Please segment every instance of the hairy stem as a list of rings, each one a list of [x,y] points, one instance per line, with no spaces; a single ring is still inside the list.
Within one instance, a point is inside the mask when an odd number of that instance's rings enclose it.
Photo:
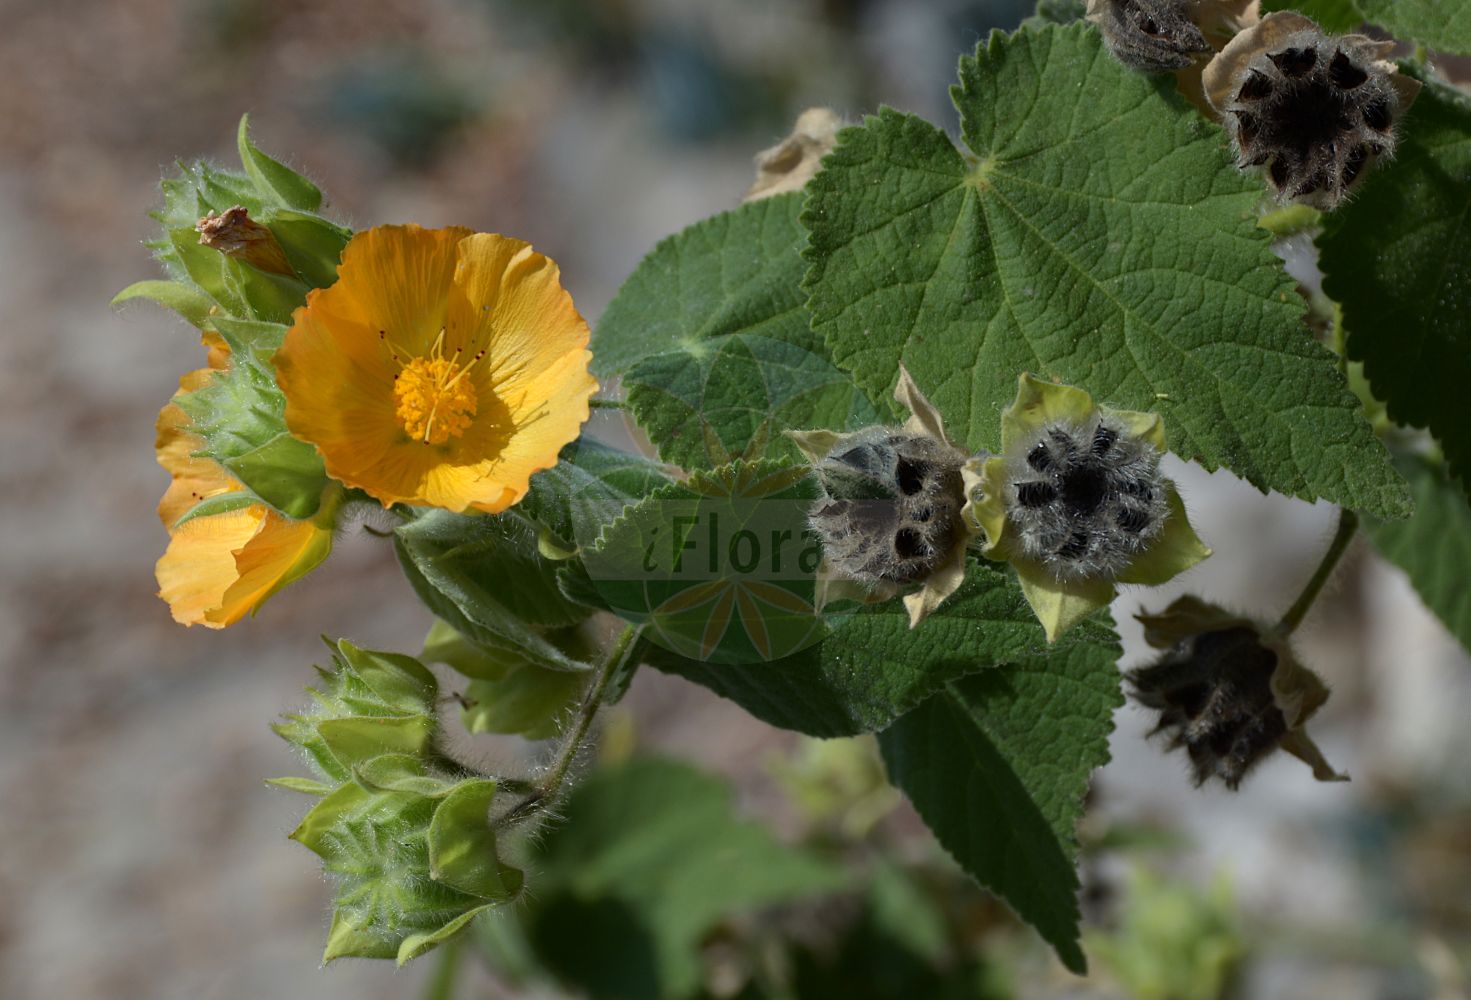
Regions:
[[[1285,614],[1276,629],[1283,635],[1289,635],[1299,626],[1315,602],[1356,533],[1358,525],[1358,517],[1354,511],[1343,507],[1340,512],[1337,529],[1331,544],[1311,578],[1298,598]]]
[[[636,654],[640,629],[632,625],[625,627],[601,663],[591,685],[548,770],[532,787],[527,796],[499,818],[495,825],[503,828],[516,822],[551,802],[555,801],[600,708],[610,683],[631,656]]]
[[[625,401],[617,399],[605,399],[593,398],[589,400],[589,406],[593,409],[623,409],[625,406]]]

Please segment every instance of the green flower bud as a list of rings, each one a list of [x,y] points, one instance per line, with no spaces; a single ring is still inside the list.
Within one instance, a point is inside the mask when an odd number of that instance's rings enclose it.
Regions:
[[[1197,787],[1214,776],[1234,791],[1251,768],[1279,747],[1310,764],[1318,781],[1348,780],[1330,766],[1305,731],[1305,724],[1327,700],[1329,691],[1317,675],[1300,664],[1284,634],[1188,595],[1175,601],[1163,613],[1137,616],[1144,625],[1146,642],[1166,653],[1152,664],[1128,673],[1136,701],[1161,713],[1156,732],[1168,735],[1171,749],[1183,748],[1189,757]]]

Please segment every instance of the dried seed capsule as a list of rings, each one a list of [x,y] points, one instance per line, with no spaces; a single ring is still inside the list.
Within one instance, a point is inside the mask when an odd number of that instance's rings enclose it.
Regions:
[[[1279,747],[1311,764],[1318,780],[1344,780],[1328,764],[1302,727],[1326,700],[1329,692],[1318,677],[1298,662],[1285,638],[1271,629],[1189,596],[1180,598],[1161,614],[1140,616],[1148,643],[1166,652],[1154,663],[1127,673],[1135,701],[1160,713],[1154,732],[1168,736],[1170,749],[1185,749],[1197,786],[1215,777],[1233,791],[1257,763]]]
[[[1022,554],[1043,564],[1060,580],[1118,576],[1159,534],[1168,515],[1159,467],[1159,452],[1147,441],[1126,435],[1125,429],[1100,412],[1088,423],[1046,422],[1034,430],[1035,443],[1025,443],[1018,459],[1008,460],[1006,493],[1009,526],[1015,531]]]
[[[1085,391],[1022,374],[1015,402],[1001,415],[1002,454],[962,467],[967,499],[961,515],[986,537],[982,554],[1015,567],[1023,592],[1051,641],[1113,599],[1118,583],[1160,584],[1211,554],[1191,528],[1178,491],[1159,471],[1165,440],[1163,425],[1158,415],[1099,407]]]
[[[941,417],[902,366],[894,398],[912,413],[903,427],[872,427],[846,434],[824,431],[787,431],[787,435],[810,460],[822,494],[809,511],[809,524],[823,544],[823,565],[819,570],[819,601],[835,593],[852,598],[854,587],[863,588],[862,599],[881,600],[893,596],[903,585],[922,584],[903,599],[913,628],[957,589],[964,580],[967,545],[975,530],[961,512],[965,502],[965,472],[975,460],[947,437]]]
[[[1087,19],[1097,24],[1110,51],[1125,66],[1146,73],[1157,73],[1186,68],[1199,56],[1212,51],[1202,31],[1193,19],[1195,0],[1088,0]]]
[[[1203,77],[1206,96],[1230,135],[1240,168],[1261,167],[1280,201],[1299,201],[1328,210],[1338,205],[1376,162],[1393,154],[1397,139],[1395,126],[1419,90],[1419,83],[1401,75],[1385,58],[1391,45],[1356,35],[1329,36],[1308,18],[1291,12],[1276,12],[1236,37],[1206,67]]]
[[[968,456],[945,443],[896,428],[872,427],[845,437],[839,447],[813,467],[823,494],[810,513],[809,523],[821,538],[825,555],[835,572],[858,582],[908,584],[927,578],[955,547],[959,532],[959,513],[964,500],[959,469]]]

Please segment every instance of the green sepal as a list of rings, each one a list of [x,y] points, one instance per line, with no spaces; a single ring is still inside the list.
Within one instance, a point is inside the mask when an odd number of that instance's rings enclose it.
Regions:
[[[336,786],[327,783],[306,778],[288,776],[280,778],[266,779],[265,783],[269,786],[283,788],[288,790],[316,796],[324,796],[332,792]]]
[[[280,243],[289,262],[302,280],[311,288],[321,288],[329,286],[335,282],[342,252],[352,234],[350,230],[317,216],[288,209],[266,210],[260,221],[267,225]]]
[[[272,728],[283,738],[301,748],[320,776],[337,784],[349,780],[354,767],[385,753],[421,753],[429,747],[436,728],[435,702],[438,696],[438,685],[430,671],[408,656],[362,650],[343,640],[328,646],[333,649],[333,666],[319,671],[323,683],[309,690],[315,704],[309,712],[289,716]]]
[[[289,435],[284,420],[285,401],[267,359],[285,328],[279,324],[215,317],[209,324],[231,347],[228,368],[214,372],[201,388],[174,398],[190,419],[190,431],[204,440],[204,446],[195,454],[212,459],[226,468],[262,501],[290,518],[309,518],[319,513],[324,495],[336,496],[316,448]]]
[[[548,739],[558,734],[560,717],[577,701],[588,681],[588,674],[546,669],[533,665],[527,665],[511,672],[504,680],[477,680],[468,685],[462,697],[465,703],[461,716],[465,729],[472,733],[518,734],[528,739]]]
[[[260,196],[286,208],[315,213],[321,205],[322,193],[311,181],[260,151],[249,139],[249,117],[247,113],[241,117],[237,131],[237,147],[242,164],[255,185]]]
[[[488,812],[497,789],[497,782],[492,779],[473,779],[460,782],[450,790],[436,810],[428,831],[430,878],[455,889],[499,902],[514,898],[522,888],[524,873],[501,862],[496,855],[496,837],[488,821]]]
[[[170,527],[176,528],[195,518],[222,514],[247,507],[261,501],[250,491],[231,491],[209,497],[191,508]]]
[[[115,295],[110,304],[116,306],[128,301],[139,299],[149,300],[174,311],[196,328],[204,328],[215,306],[214,301],[200,289],[179,281],[157,280],[145,280],[133,283]]]

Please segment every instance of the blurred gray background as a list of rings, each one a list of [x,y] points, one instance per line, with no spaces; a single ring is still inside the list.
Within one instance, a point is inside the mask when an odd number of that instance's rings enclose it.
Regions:
[[[296,766],[267,723],[300,703],[324,634],[411,652],[429,624],[382,542],[350,527],[326,566],[227,632],[179,628],[155,595],[152,567],[167,539],[152,511],[168,479],[152,458],[156,412],[203,355],[191,327],[148,304],[109,310],[114,291],[157,273],[144,247],[160,180],[176,157],[209,156],[232,167],[236,120],[249,110],[258,145],[312,175],[346,224],[457,224],[524,237],[558,261],[580,310],[595,320],[623,278],[660,237],[737,203],[752,177],[751,154],[779,140],[801,108],[824,103],[853,118],[885,102],[954,127],[946,93],[956,58],[994,26],[1014,26],[1030,2],[624,0],[326,0],[302,5],[241,0],[0,0],[0,502],[3,506],[0,632],[0,998],[416,997],[431,968],[356,961],[319,968],[330,903],[314,856],[286,839],[303,801],[261,783]],[[1329,758],[1355,776],[1352,785],[1317,785],[1293,759],[1268,761],[1239,794],[1191,789],[1182,763],[1142,739],[1150,720],[1132,707],[1120,713],[1114,761],[1097,784],[1093,824],[1146,821],[1183,833],[1182,847],[1150,863],[1193,884],[1231,877],[1252,948],[1249,998],[1451,997],[1471,929],[1471,665],[1396,573],[1360,547],[1305,628],[1304,655],[1336,688],[1317,728]],[[1175,466],[1198,528],[1218,555],[1147,602],[1156,609],[1187,588],[1249,612],[1277,615],[1305,580],[1332,531],[1333,510],[1260,494],[1229,476]],[[732,778],[749,810],[791,825],[760,761],[796,742],[692,685],[647,673],[626,704],[642,745],[683,755]],[[1027,986],[1028,996],[1114,995],[1058,973]],[[1115,608],[1135,651],[1134,598]],[[492,976],[480,971],[472,989],[501,996]],[[1120,875],[1107,859],[1088,875],[1106,882]]]

